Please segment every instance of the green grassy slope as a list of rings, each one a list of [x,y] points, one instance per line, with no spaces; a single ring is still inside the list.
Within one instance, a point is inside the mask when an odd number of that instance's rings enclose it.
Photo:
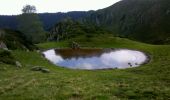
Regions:
[[[134,99],[141,100],[168,100],[170,97],[170,46],[168,45],[152,45],[131,41],[127,39],[120,38],[116,38],[106,35],[96,36],[97,37],[87,38],[81,36],[75,39],[73,39],[77,42],[82,46],[87,47],[94,47],[109,48],[107,47],[116,48],[124,48],[135,49],[143,51],[147,53],[151,56],[151,60],[148,64],[140,66],[140,67],[121,70],[120,69],[104,70],[96,70],[92,71],[82,70],[75,70],[58,67],[50,63],[42,57],[40,53],[34,52],[27,52],[18,50],[12,51],[13,56],[18,60],[24,65],[21,69],[11,65],[0,64],[0,100],[49,100],[64,99],[77,100],[90,99],[109,100],[107,99],[118,100]],[[38,46],[43,49],[55,48],[60,47],[67,47],[69,43],[73,40],[66,41],[57,43],[49,43],[39,44]],[[35,66],[44,66],[52,71],[49,73],[36,72],[30,71],[30,67]]]

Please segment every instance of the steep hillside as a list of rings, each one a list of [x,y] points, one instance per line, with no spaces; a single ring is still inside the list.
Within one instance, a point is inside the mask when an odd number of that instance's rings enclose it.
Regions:
[[[43,23],[45,29],[49,31],[50,28],[54,26],[57,22],[59,22],[64,19],[66,18],[70,18],[74,20],[77,20],[81,18],[89,15],[90,13],[91,12],[79,11],[74,11],[72,12],[64,13],[58,12],[60,13],[45,13],[39,14],[39,16],[41,20]]]
[[[107,34],[111,32],[107,31],[104,29],[100,27],[93,25],[80,23],[80,22],[73,20],[69,18],[68,18],[66,19],[65,19],[61,21],[54,25],[55,26],[50,29],[51,30],[49,35],[48,38],[49,40],[53,40],[57,41],[64,40],[77,37],[78,36],[83,35],[89,38],[92,37],[97,34],[99,35],[100,34]]]
[[[17,31],[15,31],[7,29],[0,29],[0,44],[1,48],[7,48],[11,50],[18,49],[29,50],[33,50],[35,47],[28,41],[26,39],[21,32]]]
[[[127,37],[132,39],[139,40],[145,42],[158,44],[165,43],[170,43],[170,1],[168,0],[123,0],[107,8],[99,10],[91,14],[86,20],[86,22],[92,23],[97,25],[100,26],[105,27],[119,34],[119,35]]]
[[[115,34],[116,33],[119,37],[124,37],[143,42],[157,44],[170,44],[170,0],[122,0],[117,3],[109,7],[97,11],[81,12],[56,13],[47,13],[39,14],[40,18],[42,21],[45,29],[49,31],[50,31],[51,27],[55,27],[57,25],[54,25],[64,19],[69,17],[74,20],[79,20],[79,21],[84,23],[89,26],[90,23],[92,27],[94,26],[92,25],[101,27],[110,31]],[[0,16],[0,27],[4,27],[16,29],[17,25],[16,16]]]

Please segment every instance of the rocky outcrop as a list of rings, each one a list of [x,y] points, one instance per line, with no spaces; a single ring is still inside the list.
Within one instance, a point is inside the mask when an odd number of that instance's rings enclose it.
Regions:
[[[16,61],[11,52],[12,51],[0,49],[0,62],[5,63],[3,64],[8,64],[15,65],[15,61]]]
[[[3,49],[8,50],[8,49],[6,45],[3,41],[5,36],[5,32],[4,31],[0,29],[0,49]]]
[[[0,44],[0,49],[8,50],[8,49],[5,43],[1,41]]]
[[[7,29],[0,29],[0,48],[3,49],[15,50],[15,49],[30,50],[36,49],[36,48],[31,42],[26,40],[25,36],[23,35],[24,34],[18,31]]]
[[[170,27],[169,29],[170,23],[170,0],[120,0],[120,1],[113,5],[109,7],[93,12],[87,19],[87,23],[92,23],[98,26],[104,27],[108,29],[114,33],[118,33],[119,36],[124,37],[130,38],[136,40],[149,43],[160,44],[166,43],[166,44],[170,43],[170,39],[169,41],[170,35]]]
[[[70,29],[72,25],[73,27],[73,21],[70,19],[66,19],[58,23],[52,28],[50,33],[48,37],[48,40],[53,41],[51,40],[59,41],[67,37],[68,32]]]
[[[74,49],[80,49],[80,45],[77,43],[73,41],[71,44],[71,48]]]

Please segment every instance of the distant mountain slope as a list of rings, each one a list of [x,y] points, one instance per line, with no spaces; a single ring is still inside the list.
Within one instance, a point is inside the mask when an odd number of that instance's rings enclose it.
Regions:
[[[17,20],[15,14],[14,16],[0,15],[0,28],[5,28],[16,29],[17,27]]]
[[[128,38],[139,41],[156,44],[170,44],[170,0],[122,0],[109,7],[95,11],[83,12],[74,12],[62,13],[58,13],[50,14],[52,13],[39,14],[40,18],[42,21],[45,29],[49,31],[50,28],[55,27],[55,24],[59,22],[64,19],[69,17],[74,20],[78,20],[81,22],[86,23],[83,25],[87,25],[91,24],[91,26],[98,26],[111,31],[119,36]],[[17,25],[16,16],[11,16],[3,17],[5,16],[0,16],[0,27],[2,27],[16,29]]]
[[[81,11],[74,11],[72,12],[64,13],[58,12],[60,13],[45,13],[39,14],[39,16],[43,23],[45,29],[48,30],[52,27],[58,22],[59,22],[64,19],[69,17],[70,18],[74,20],[77,20],[81,18],[89,15],[90,13],[89,12]]]
[[[170,0],[123,0],[107,8],[99,10],[91,14],[86,20],[87,22],[95,24],[99,26],[102,26],[107,28],[117,33],[122,36],[128,37],[132,39],[139,40],[145,42],[158,44],[163,43],[170,43]]]
[[[61,13],[44,13],[38,14],[39,16],[42,21],[44,28],[47,30],[57,23],[57,22],[61,21],[61,20],[66,18],[69,17],[73,19],[78,19],[86,16],[90,13],[83,11],[72,11],[74,12],[63,13],[59,12]],[[16,31],[18,23],[17,19],[17,16],[16,15],[12,16],[10,16],[0,15],[0,28],[6,28],[15,29]]]

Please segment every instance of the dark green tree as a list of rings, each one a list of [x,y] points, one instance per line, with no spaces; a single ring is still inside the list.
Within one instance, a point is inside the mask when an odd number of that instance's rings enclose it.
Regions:
[[[23,32],[27,39],[33,42],[34,43],[38,43],[44,41],[46,37],[45,32],[43,28],[42,24],[37,14],[36,13],[36,8],[35,6],[27,5],[25,6],[24,6],[22,10],[22,14],[18,17],[19,23],[19,27],[18,27],[21,32]]]

